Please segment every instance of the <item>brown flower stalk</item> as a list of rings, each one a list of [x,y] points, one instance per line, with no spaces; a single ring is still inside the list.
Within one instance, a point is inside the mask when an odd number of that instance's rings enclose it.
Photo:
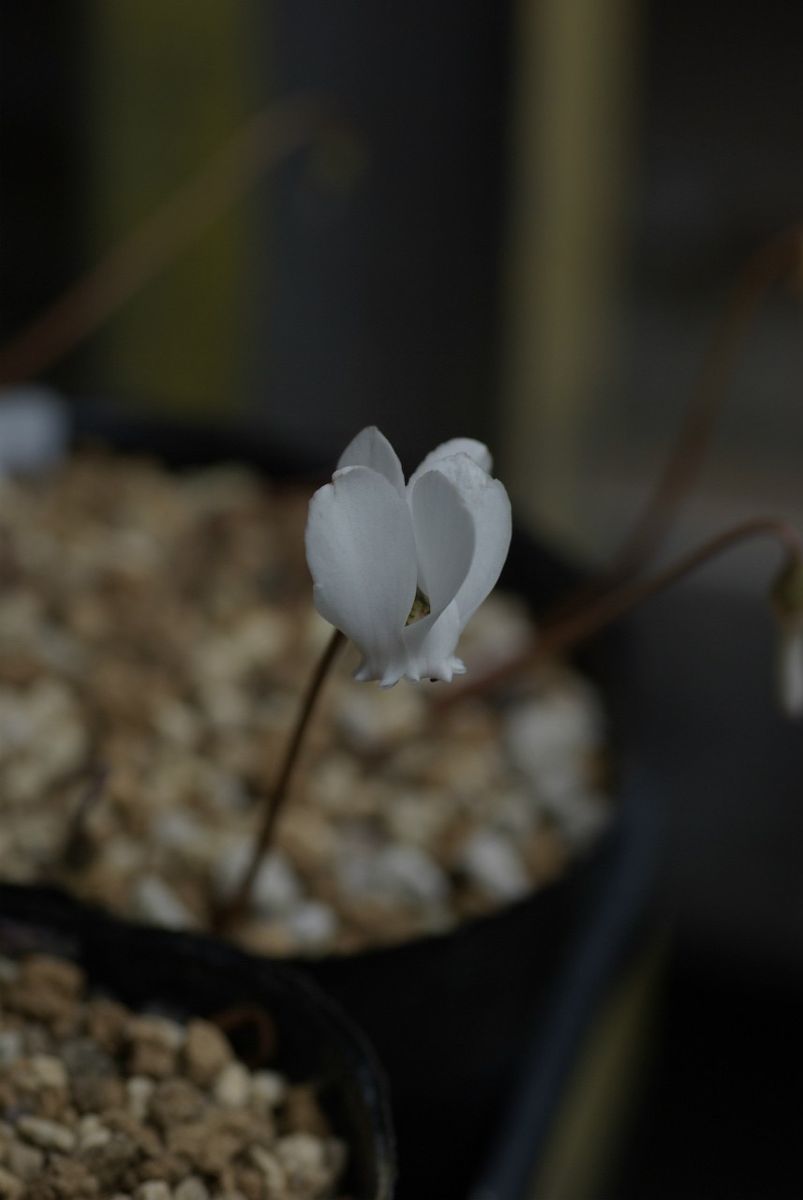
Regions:
[[[253,885],[264,857],[271,845],[277,822],[286,800],[290,781],[299,756],[305,733],[324,682],[345,639],[341,632],[335,629],[308,684],[293,731],[286,749],[273,787],[266,797],[262,823],[253,844],[250,857],[242,876],[231,897],[213,916],[213,927],[216,933],[225,932],[246,909]]]
[[[460,685],[440,700],[440,706],[444,708],[468,696],[484,692],[589,638],[645,601],[670,587],[731,548],[758,537],[770,537],[778,541],[785,552],[786,569],[800,570],[803,565],[803,545],[796,530],[783,519],[769,516],[748,520],[720,533],[652,577],[613,588],[582,609],[546,621],[542,624],[539,638],[527,652],[517,655],[488,672]]]

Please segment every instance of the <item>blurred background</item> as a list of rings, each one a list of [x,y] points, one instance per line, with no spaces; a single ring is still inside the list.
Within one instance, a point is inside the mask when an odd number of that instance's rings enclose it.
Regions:
[[[513,0],[391,4],[217,0],[0,1],[0,346],[12,347],[1,381],[14,383],[24,365],[71,397],[87,428],[146,420],[262,440],[283,455],[325,465],[363,424],[378,423],[410,466],[435,443],[460,431],[488,440],[521,519],[583,559],[601,564],[622,542],[669,454],[729,292],[750,256],[803,218],[803,6],[791,1],[739,7],[721,0]],[[800,729],[783,723],[771,707],[772,630],[761,603],[778,551],[759,546],[739,551],[643,612],[632,627],[643,697],[644,753],[664,794],[667,831],[661,905],[672,924],[640,1114],[618,1155],[611,1196],[797,1196],[798,1065],[789,1056],[803,992],[803,820]],[[790,268],[764,296],[743,339],[702,469],[662,548],[667,556],[748,515],[778,511],[803,524],[803,305]],[[105,275],[21,347],[13,340],[81,276],[112,253]]]

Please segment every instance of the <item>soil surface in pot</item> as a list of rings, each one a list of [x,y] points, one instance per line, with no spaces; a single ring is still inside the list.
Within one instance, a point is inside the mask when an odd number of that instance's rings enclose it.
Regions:
[[[126,1200],[204,1200],[223,1195],[250,1200],[326,1200],[341,1195],[336,1186],[348,1156],[344,1144],[333,1136],[311,1086],[291,1085],[276,1071],[250,1070],[237,1058],[218,1024],[196,1018],[184,1024],[168,1015],[133,1012],[113,999],[88,993],[84,973],[75,963],[45,955],[32,955],[18,961],[0,956],[0,1195],[10,1200]]]
[[[176,475],[145,461],[96,454],[74,459],[48,479],[0,482],[0,877],[17,882],[56,882],[119,913],[174,928],[204,928],[213,902],[229,893],[242,867],[305,683],[331,631],[313,610],[302,544],[308,494],[269,487],[253,473],[231,466]],[[449,929],[467,917],[492,911],[559,877],[573,858],[583,853],[607,821],[603,720],[596,691],[563,665],[546,668],[493,705],[472,699],[441,712],[434,700],[447,685],[399,685],[386,691],[350,680],[355,660],[350,647],[325,687],[273,850],[257,877],[252,907],[234,936],[256,952],[293,955],[351,952]],[[461,640],[460,652],[472,673],[505,657],[532,636],[531,622],[521,601],[497,593],[481,608]]]

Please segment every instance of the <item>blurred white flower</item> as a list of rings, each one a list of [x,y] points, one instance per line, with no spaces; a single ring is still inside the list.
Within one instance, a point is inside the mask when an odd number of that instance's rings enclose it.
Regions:
[[[788,717],[803,717],[803,560],[797,555],[788,560],[774,582],[771,593],[771,600],[778,627],[778,639],[777,662],[779,699],[783,710]]]
[[[780,702],[784,713],[791,718],[803,717],[803,630],[798,627],[780,631],[778,650],[778,685]]]
[[[306,532],[306,555],[314,583],[314,602],[319,613],[353,641],[364,657],[354,677],[391,686],[401,678],[449,680],[466,669],[455,653],[462,629],[496,583],[508,552],[511,533],[510,503],[503,485],[490,476],[491,458],[486,446],[472,439],[454,438],[429,453],[406,484],[398,457],[387,439],[373,426],[360,432],[342,454],[331,483],[318,490],[311,500]]]

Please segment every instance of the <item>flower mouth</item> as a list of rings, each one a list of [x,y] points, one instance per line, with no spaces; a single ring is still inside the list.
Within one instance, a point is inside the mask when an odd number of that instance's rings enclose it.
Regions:
[[[417,586],[415,597],[409,614],[405,622],[406,627],[423,618],[429,615],[431,610],[430,602],[427,596]]]

